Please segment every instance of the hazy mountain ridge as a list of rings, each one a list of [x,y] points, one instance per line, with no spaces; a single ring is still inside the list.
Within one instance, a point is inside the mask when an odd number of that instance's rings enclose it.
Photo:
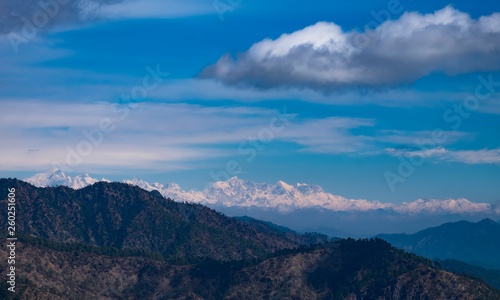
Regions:
[[[443,224],[440,226],[428,228],[413,234],[382,234],[376,236],[389,242],[396,247],[432,259],[453,259],[465,262],[470,264],[488,268],[500,269],[500,224],[491,219],[485,219],[476,223],[464,221]]]
[[[313,232],[308,232],[300,234],[288,228],[283,226],[277,225],[273,223],[260,220],[246,216],[241,217],[234,217],[239,221],[247,224],[258,230],[259,232],[272,234],[285,237],[288,239],[301,243],[314,244],[322,242],[326,240],[336,240],[339,238],[329,238],[325,235]],[[296,241],[297,237],[301,239]]]
[[[294,185],[290,185],[280,180],[275,184],[258,183],[234,177],[226,181],[215,182],[207,188],[201,191],[185,191],[178,185],[174,183],[166,184],[155,183],[151,184],[143,180],[135,178],[131,180],[124,180],[123,182],[140,187],[149,191],[156,190],[166,197],[179,201],[184,201],[214,206],[230,207],[275,209],[284,212],[297,209],[316,208],[341,212],[366,212],[380,210],[402,214],[416,214],[420,213],[439,214],[445,213],[460,214],[493,213],[491,203],[475,203],[463,198],[440,200],[433,199],[427,200],[421,199],[411,202],[405,202],[401,204],[385,203],[360,199],[348,199],[344,197],[327,193],[319,186],[298,183]],[[66,177],[60,170],[54,170],[50,172],[42,173],[24,180],[40,187],[62,185],[77,189],[82,188],[82,181],[63,180],[59,177]],[[98,181],[85,176],[87,186]],[[55,173],[59,176],[51,176]]]

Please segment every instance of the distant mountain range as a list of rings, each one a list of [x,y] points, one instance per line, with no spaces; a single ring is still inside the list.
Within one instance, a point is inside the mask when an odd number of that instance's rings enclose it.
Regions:
[[[35,174],[34,176],[25,180],[28,182],[38,187],[48,187],[63,186],[70,187],[74,189],[80,189],[93,184],[100,181],[110,182],[105,179],[98,180],[91,177],[87,174],[76,176],[74,177],[68,176],[61,171],[62,170],[54,169],[47,172]]]
[[[178,185],[174,183],[164,184],[156,183],[152,184],[140,179],[124,180],[123,182],[140,187],[149,191],[155,190],[165,197],[178,201],[204,204],[212,207],[241,208],[253,208],[272,209],[282,212],[287,212],[298,209],[322,209],[337,212],[367,212],[380,210],[402,214],[416,214],[420,213],[435,214],[461,214],[492,213],[492,206],[488,203],[475,203],[463,198],[439,200],[433,199],[427,200],[421,199],[411,202],[405,202],[401,204],[385,203],[360,199],[348,199],[344,197],[327,193],[319,186],[300,183],[290,185],[280,180],[275,184],[257,183],[235,177],[225,181],[215,182],[207,188],[201,191],[185,191]],[[68,186],[76,190],[106,179],[99,180],[92,178],[86,174],[72,178],[65,175],[61,170],[54,170],[38,174],[24,180],[38,187]]]
[[[200,204],[175,202],[162,196],[158,190],[148,191],[133,185],[121,183],[99,182],[76,190],[64,186],[44,188],[38,188],[26,182],[14,179],[0,179],[0,204],[6,208],[8,188],[15,188],[16,197],[16,295],[7,291],[8,281],[0,282],[0,299],[267,299],[500,299],[500,291],[478,280],[437,268],[428,260],[395,248],[381,239],[359,240],[347,239],[333,241],[319,234],[300,234],[280,226],[246,217],[231,218]],[[7,223],[7,214],[0,214],[0,235],[5,238]],[[0,256],[7,257],[8,247],[0,247]],[[0,264],[0,273],[7,274],[7,264]]]
[[[491,219],[485,219],[476,223],[465,221],[447,223],[440,226],[426,229],[413,234],[384,234],[376,236],[387,241],[396,247],[432,259],[453,259],[490,269],[496,269],[500,270],[500,224]]]

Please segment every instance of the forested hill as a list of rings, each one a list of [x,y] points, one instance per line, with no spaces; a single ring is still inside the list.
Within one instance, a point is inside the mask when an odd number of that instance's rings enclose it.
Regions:
[[[430,261],[394,248],[383,240],[345,240],[294,249],[285,249],[253,260],[221,262],[206,258],[199,261],[185,263],[156,257],[148,253],[52,242],[39,238],[21,237],[18,246],[18,266],[17,291],[15,295],[6,291],[6,282],[0,284],[0,299],[7,299],[59,299],[236,299],[240,300],[251,299],[431,299],[435,300],[456,299],[500,299],[500,292],[480,281],[434,268]],[[7,256],[6,249],[0,247],[0,255]],[[0,272],[6,272],[2,263]]]
[[[312,234],[302,235],[270,223],[244,218],[240,221],[226,216],[204,206],[177,202],[128,184],[102,182],[77,190],[65,187],[37,188],[27,183],[13,179],[0,179],[1,203],[6,208],[7,188],[14,188],[16,196],[16,227],[18,240],[16,246],[16,295],[7,291],[6,281],[0,284],[0,299],[263,299],[500,299],[499,291],[481,281],[435,268],[429,260],[397,249],[381,239],[357,240],[350,239],[307,245],[326,240],[325,236]],[[6,215],[0,215],[0,228],[7,228]],[[0,247],[0,256],[7,257],[7,247]],[[0,273],[7,274],[6,264],[0,264]],[[4,238],[7,232],[0,230]]]
[[[309,235],[292,234],[287,236],[277,233],[260,231],[248,224],[226,216],[202,205],[175,202],[170,199],[166,199],[157,193],[151,193],[135,186],[121,183],[112,183],[100,182],[77,191],[67,187],[39,188],[15,179],[0,179],[0,205],[6,205],[7,188],[16,188],[16,214],[17,231],[47,238],[54,241],[84,243],[106,247],[141,249],[160,253],[164,256],[187,257],[209,257],[215,259],[226,260],[252,258],[280,249],[295,247],[313,242],[325,241],[327,236],[317,235],[313,238]],[[6,215],[0,214],[0,228],[7,228]]]

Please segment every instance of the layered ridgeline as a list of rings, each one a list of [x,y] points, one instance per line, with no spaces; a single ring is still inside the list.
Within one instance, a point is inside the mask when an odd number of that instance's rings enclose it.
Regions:
[[[430,261],[395,249],[382,240],[347,240],[290,250],[283,250],[277,253],[249,261],[220,262],[209,260],[189,264],[150,258],[148,254],[132,255],[119,250],[114,251],[77,247],[73,244],[56,243],[25,236],[18,241],[17,290],[15,295],[7,291],[5,281],[0,284],[0,299],[12,299],[16,295],[20,299],[215,299],[405,299],[500,299],[500,292],[480,281],[435,268]],[[2,246],[0,253],[3,257],[7,256],[6,249]],[[5,273],[5,266],[1,263],[0,272]]]
[[[398,204],[360,199],[350,199],[325,192],[320,186],[301,183],[290,185],[280,180],[275,184],[258,183],[234,177],[226,181],[215,182],[202,191],[185,191],[178,185],[174,183],[165,184],[157,183],[152,184],[140,179],[125,180],[122,182],[141,187],[149,191],[156,190],[165,197],[180,201],[184,201],[222,207],[246,207],[279,209],[285,211],[293,209],[318,208],[339,212],[361,212],[383,210],[403,214],[412,214],[424,212],[433,213],[492,213],[492,206],[488,203],[475,203],[465,199],[428,200],[420,199],[406,203]],[[74,177],[67,176],[61,171],[56,169],[48,172],[38,174],[24,180],[38,187],[66,186],[77,189],[90,185],[99,181],[91,177],[87,174]],[[100,181],[107,181],[105,178]]]
[[[282,227],[250,218],[230,218],[200,204],[180,203],[163,197],[156,191],[150,192],[129,184],[101,182],[77,190],[66,187],[38,188],[16,179],[0,179],[0,199],[6,199],[7,188],[16,188],[16,217],[18,236],[16,251],[16,296],[26,299],[285,299],[477,299],[498,299],[500,295],[498,291],[483,282],[435,268],[430,261],[394,248],[382,240],[341,240],[308,246],[327,239],[318,234],[301,235]],[[12,299],[5,282],[0,285],[0,298]],[[0,227],[7,228],[5,215],[0,215]],[[0,264],[0,273],[6,273],[5,264]],[[0,249],[0,255],[7,256],[5,247]]]
[[[327,193],[318,185],[299,183],[291,185],[281,181],[274,184],[258,183],[234,177],[226,181],[214,182],[201,191],[184,190],[177,184],[149,183],[140,179],[124,180],[124,182],[151,191],[157,191],[165,197],[181,202],[200,203],[231,216],[240,216],[245,215],[279,224],[301,232],[312,231],[338,237],[367,237],[382,233],[415,232],[429,226],[436,226],[446,222],[465,220],[477,221],[488,217],[496,219],[500,218],[500,209],[488,203],[477,203],[464,199],[423,199],[395,204],[363,199],[352,199]],[[72,177],[65,175],[60,169],[38,174],[25,180],[36,186],[42,187],[62,185],[77,189],[99,181],[88,175]]]
[[[459,260],[474,265],[490,269],[496,269],[500,270],[500,224],[490,219],[485,219],[476,223],[465,221],[447,223],[440,226],[426,229],[413,234],[385,234],[376,236],[389,242],[396,247],[406,250],[431,259],[452,259]]]
[[[17,214],[16,219],[17,231],[47,238],[54,241],[63,242],[84,243],[107,247],[141,249],[160,253],[165,257],[207,257],[224,260],[254,258],[274,250],[294,247],[326,240],[326,236],[315,234],[301,235],[291,232],[285,235],[270,229],[264,233],[248,224],[226,216],[200,204],[179,203],[163,197],[158,192],[149,192],[135,186],[119,183],[98,182],[85,188],[75,190],[67,187],[37,188],[23,181],[12,179],[0,179],[0,204],[6,206],[7,188],[15,188],[17,200],[16,208]],[[2,214],[0,218],[0,228],[7,228],[6,215]]]
[[[497,289],[500,289],[500,270],[494,269],[489,269],[465,263],[464,262],[452,259],[448,259],[442,260],[438,259],[433,261],[442,269],[457,273],[466,274],[482,279]]]

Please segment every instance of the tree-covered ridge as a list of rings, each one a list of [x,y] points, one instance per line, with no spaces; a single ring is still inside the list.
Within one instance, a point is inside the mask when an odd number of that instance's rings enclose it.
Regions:
[[[500,292],[480,281],[447,272],[433,267],[430,261],[394,248],[384,241],[376,239],[368,240],[355,240],[351,239],[281,250],[258,258],[234,261],[219,261],[208,258],[198,258],[190,262],[180,262],[153,256],[148,253],[110,248],[99,250],[97,246],[56,243],[51,243],[44,239],[20,235],[17,296],[22,295],[22,299],[88,299],[92,298],[109,299],[324,299],[498,299]],[[2,293],[2,299],[13,299],[13,295]],[[0,255],[6,255],[5,249],[0,249]],[[2,265],[0,272],[6,271]]]
[[[468,264],[457,260],[448,259],[446,260],[436,260],[435,263],[441,268],[449,271],[468,275],[476,278],[480,278],[491,285],[497,289],[500,289],[500,270],[488,269]]]
[[[0,204],[5,202],[3,193],[10,187],[16,188],[17,202],[16,206],[18,231],[28,234],[44,237],[53,241],[90,244],[103,247],[140,249],[161,254],[165,257],[173,256],[180,257],[208,257],[225,260],[253,258],[280,249],[293,247],[312,242],[312,238],[296,234],[284,235],[268,232],[264,233],[249,225],[226,216],[202,205],[176,202],[127,184],[100,182],[79,190],[64,187],[48,188],[37,188],[24,182],[13,179],[0,179]],[[0,218],[0,223],[5,229],[6,219],[3,214]],[[314,242],[322,240],[320,236]]]
[[[37,188],[14,179],[1,179],[0,191],[12,186],[16,189],[17,235],[18,239],[16,247],[17,294],[0,294],[0,298],[44,299],[296,299],[500,299],[499,292],[482,281],[448,272],[437,268],[428,260],[395,248],[382,239],[340,240],[309,244],[323,238],[319,235],[303,235],[259,221],[242,222],[200,205],[176,202],[133,186],[117,183],[98,183],[80,190],[65,188]],[[0,255],[7,255],[5,247],[0,249]],[[0,216],[0,224],[5,224],[5,216]],[[5,265],[0,265],[0,272],[6,272]]]

